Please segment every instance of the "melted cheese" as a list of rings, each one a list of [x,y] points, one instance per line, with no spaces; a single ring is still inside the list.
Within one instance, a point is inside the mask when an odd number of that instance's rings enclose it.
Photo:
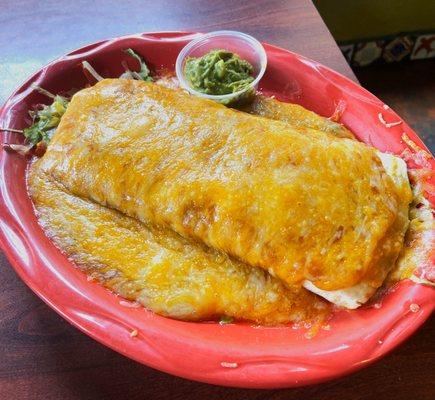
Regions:
[[[338,137],[350,138],[354,138],[353,133],[341,124],[319,115],[297,104],[292,103],[282,102],[270,97],[257,93],[253,101],[241,107],[241,110],[251,114],[267,118],[284,122],[295,128],[309,128],[314,129],[331,134]],[[156,83],[165,87],[177,90],[180,86],[177,77],[168,76],[159,79]]]
[[[74,194],[114,208],[145,223],[172,230],[183,236],[235,257],[249,265],[262,267],[292,286],[298,286],[307,279],[323,290],[335,290],[350,287],[369,277],[371,286],[378,287],[384,279],[384,268],[378,268],[379,263],[391,266],[401,246],[392,239],[399,216],[400,200],[396,187],[386,173],[374,149],[352,140],[342,139],[308,128],[303,129],[304,135],[287,124],[236,112],[214,103],[142,81],[106,80],[75,95],[46,153],[39,163],[44,171]]]
[[[129,300],[136,300],[152,311],[162,315],[185,320],[206,320],[225,315],[241,320],[248,320],[263,324],[280,324],[292,321],[317,320],[328,313],[328,307],[302,288],[289,291],[283,283],[258,268],[249,267],[231,259],[227,256],[188,241],[172,232],[147,226],[118,212],[72,195],[61,185],[43,174],[37,166],[32,166],[28,179],[29,189],[37,211],[40,223],[47,234],[64,253],[92,278]]]
[[[400,195],[400,206],[398,216],[389,236],[384,246],[388,249],[394,249],[392,250],[387,250],[387,256],[379,260],[378,265],[378,271],[383,274],[383,279],[387,278],[387,274],[394,268],[394,256],[397,257],[402,246],[405,234],[408,227],[408,216],[409,204],[411,200],[411,191],[405,162],[401,159],[392,155],[378,152],[378,155],[386,171],[393,181],[397,188],[397,191]],[[372,284],[370,274],[358,284],[348,288],[330,291],[320,289],[308,280],[304,281],[303,286],[308,290],[318,295],[339,306],[351,309],[357,308],[366,302],[376,291],[378,286]],[[396,246],[398,250],[394,250]]]
[[[278,120],[289,124],[296,128],[310,128],[331,134],[338,137],[349,138],[354,138],[354,135],[347,128],[340,124],[306,109],[298,104],[282,102],[262,95],[257,95],[253,102],[243,107],[243,111],[268,118],[274,120]]]

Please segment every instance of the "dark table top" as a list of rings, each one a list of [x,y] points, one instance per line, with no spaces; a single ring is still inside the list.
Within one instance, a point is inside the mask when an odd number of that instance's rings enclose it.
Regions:
[[[97,343],[71,326],[34,295],[19,279],[0,252],[0,399],[7,399],[201,399],[354,399],[433,399],[435,366],[433,343],[434,321],[429,322],[403,346],[375,365],[346,378],[321,385],[291,390],[262,391],[231,389],[191,382],[156,371],[130,360]],[[233,29],[247,32],[262,40],[294,51],[314,59],[356,80],[323,22],[309,0],[278,1],[256,0],[209,1],[189,0],[144,2],[140,1],[66,1],[0,0],[0,104],[21,81],[48,61],[84,44],[104,38],[145,31],[177,30],[208,31],[220,29]]]

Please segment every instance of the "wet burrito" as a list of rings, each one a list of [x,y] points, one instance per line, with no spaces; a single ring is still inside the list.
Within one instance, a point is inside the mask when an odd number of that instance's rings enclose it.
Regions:
[[[365,294],[380,286],[400,251],[407,222],[401,211],[409,200],[409,186],[396,184],[388,175],[376,151],[368,146],[349,139],[337,138],[318,130],[301,127],[297,130],[288,124],[231,110],[220,105],[150,83],[122,80],[106,80],[93,87],[81,91],[74,96],[45,155],[37,164],[44,175],[59,183],[72,194],[119,211],[148,225],[165,229],[239,260],[247,266],[263,268],[293,289],[310,282],[312,291],[334,291],[351,288],[364,282]]]

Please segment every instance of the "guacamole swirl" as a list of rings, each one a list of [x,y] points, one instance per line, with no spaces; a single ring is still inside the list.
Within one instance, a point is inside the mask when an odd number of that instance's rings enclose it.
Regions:
[[[254,79],[252,75],[253,71],[253,66],[247,61],[240,58],[237,54],[221,49],[217,49],[211,51],[203,56],[198,58],[191,57],[187,58],[184,71],[186,77],[192,88],[199,92],[212,95],[222,95],[234,93],[240,91],[251,84]]]

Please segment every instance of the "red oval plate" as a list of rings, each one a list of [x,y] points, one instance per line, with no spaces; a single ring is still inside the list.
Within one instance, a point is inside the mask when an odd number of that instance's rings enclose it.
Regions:
[[[246,324],[187,323],[161,317],[141,308],[128,308],[120,304],[121,299],[97,284],[89,282],[48,239],[38,224],[25,185],[26,162],[22,157],[1,150],[0,155],[0,240],[5,253],[19,275],[33,291],[62,316],[94,339],[129,357],[154,368],[186,378],[221,385],[256,388],[292,387],[316,383],[352,372],[380,358],[412,334],[429,316],[434,308],[435,298],[434,289],[407,281],[401,282],[396,289],[384,297],[380,308],[371,307],[337,313],[330,322],[330,330],[321,330],[313,339],[306,338],[306,329],[254,327]],[[398,154],[406,147],[400,140],[403,131],[423,149],[423,143],[405,123],[388,129],[379,121],[378,112],[389,122],[401,120],[392,110],[383,108],[382,102],[352,81],[315,62],[285,50],[265,44],[268,57],[268,69],[261,83],[262,90],[281,99],[296,102],[322,115],[330,116],[339,104],[346,105],[342,120],[360,139],[382,150]],[[0,120],[3,127],[23,128],[30,123],[26,112],[32,105],[47,100],[30,88],[33,81],[55,93],[83,87],[86,82],[80,66],[81,61],[87,59],[104,77],[118,77],[122,71],[123,49],[132,47],[142,54],[153,68],[173,70],[177,55],[181,48],[197,34],[167,32],[129,36],[95,43],[75,51],[53,62],[35,74],[10,97],[2,111]],[[19,135],[3,134],[2,142],[20,142]],[[420,305],[416,313],[409,310],[412,303]],[[132,330],[138,330],[137,337],[129,337]]]

